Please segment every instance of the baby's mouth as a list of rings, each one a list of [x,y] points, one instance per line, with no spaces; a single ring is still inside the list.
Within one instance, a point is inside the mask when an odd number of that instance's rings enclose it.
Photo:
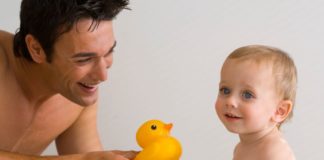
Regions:
[[[242,119],[242,117],[236,115],[231,113],[227,113],[224,115],[228,118],[235,119]]]

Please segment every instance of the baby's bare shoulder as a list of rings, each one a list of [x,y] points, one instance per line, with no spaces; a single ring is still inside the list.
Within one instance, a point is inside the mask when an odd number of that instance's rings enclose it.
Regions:
[[[263,151],[258,152],[260,153],[264,153],[259,156],[261,156],[260,158],[264,160],[295,160],[294,154],[291,148],[287,142],[283,138],[279,138],[281,139],[274,140],[270,142],[265,144],[262,148],[263,148]]]

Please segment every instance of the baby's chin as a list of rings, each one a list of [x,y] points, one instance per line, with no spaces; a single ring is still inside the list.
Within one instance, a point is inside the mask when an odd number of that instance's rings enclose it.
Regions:
[[[227,128],[228,131],[234,134],[239,134],[239,132],[238,131],[231,128]]]

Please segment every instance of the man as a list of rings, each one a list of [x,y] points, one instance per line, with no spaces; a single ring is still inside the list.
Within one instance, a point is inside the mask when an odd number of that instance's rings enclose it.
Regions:
[[[123,9],[127,6],[129,0],[22,0],[20,18],[21,22],[19,30],[15,35],[0,30],[0,131],[0,159],[36,159],[58,159],[62,160],[69,159],[86,159],[125,160],[132,159],[136,153],[132,151],[103,151],[98,135],[96,125],[96,120],[98,89],[99,84],[107,79],[106,69],[112,65],[112,55],[116,42],[113,34],[112,19]],[[44,149],[55,140],[59,156],[40,156]]]

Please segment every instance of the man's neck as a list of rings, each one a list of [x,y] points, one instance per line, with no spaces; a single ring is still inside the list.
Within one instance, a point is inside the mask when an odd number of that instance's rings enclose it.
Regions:
[[[17,79],[17,82],[22,91],[23,94],[31,105],[32,106],[36,106],[36,107],[40,105],[49,98],[56,94],[50,87],[49,82],[46,81],[46,75],[44,75],[44,71],[43,71],[41,66],[36,66],[41,64],[34,63],[27,60],[23,58],[19,58],[15,57],[13,65],[14,65],[14,73]]]

